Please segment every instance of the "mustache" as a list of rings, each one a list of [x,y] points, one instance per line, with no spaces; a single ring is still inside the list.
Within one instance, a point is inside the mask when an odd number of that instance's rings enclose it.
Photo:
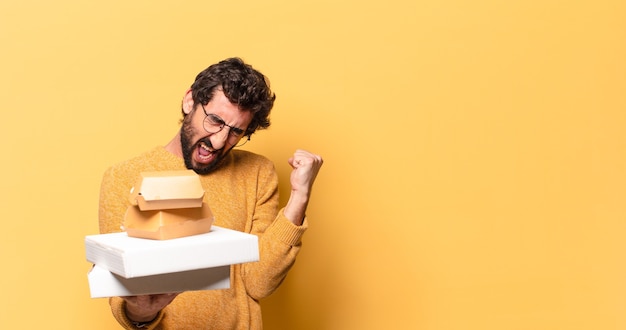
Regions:
[[[219,149],[215,149],[212,144],[209,137],[204,137],[196,142],[196,145],[200,145],[198,144],[203,143],[212,151],[210,152],[217,152],[224,148]]]

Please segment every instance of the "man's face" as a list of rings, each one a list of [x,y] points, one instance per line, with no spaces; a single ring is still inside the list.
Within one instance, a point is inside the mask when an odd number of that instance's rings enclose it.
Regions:
[[[209,103],[202,109],[201,105],[197,105],[184,119],[181,131],[181,143],[184,161],[187,168],[192,169],[199,174],[206,174],[214,170],[229,151],[239,142],[240,138],[231,133],[232,127],[245,131],[252,119],[252,114],[247,111],[242,111],[235,105],[231,103],[221,90],[216,90],[213,97]],[[221,130],[212,128],[204,123],[207,119],[207,113],[215,120],[222,121],[226,124]],[[220,130],[215,133],[208,132],[204,127],[209,127],[210,131]]]

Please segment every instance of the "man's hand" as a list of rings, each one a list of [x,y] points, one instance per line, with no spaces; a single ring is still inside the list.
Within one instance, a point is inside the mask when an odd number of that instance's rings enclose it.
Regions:
[[[174,300],[179,293],[169,293],[167,294],[163,294],[145,295],[122,297],[126,302],[126,315],[131,321],[140,322],[148,322],[154,320],[160,311]]]
[[[323,163],[322,157],[304,150],[298,149],[294,154],[287,162],[292,166],[293,170],[290,177],[291,189],[291,194],[284,212],[285,216],[296,225],[301,225],[304,218],[314,181]]]

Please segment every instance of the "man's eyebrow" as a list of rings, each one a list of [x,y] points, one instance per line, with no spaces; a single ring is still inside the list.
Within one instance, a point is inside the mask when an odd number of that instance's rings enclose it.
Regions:
[[[232,129],[230,130],[237,130],[238,133],[245,132],[245,131],[246,130],[236,126],[232,126],[226,123],[222,118],[215,114],[209,114],[212,116],[218,121],[228,127]]]

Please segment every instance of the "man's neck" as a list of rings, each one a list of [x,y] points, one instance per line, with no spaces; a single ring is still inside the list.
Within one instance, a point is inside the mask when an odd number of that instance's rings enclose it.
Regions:
[[[164,148],[169,152],[181,158],[183,157],[182,150],[180,135],[179,131],[173,138]]]

